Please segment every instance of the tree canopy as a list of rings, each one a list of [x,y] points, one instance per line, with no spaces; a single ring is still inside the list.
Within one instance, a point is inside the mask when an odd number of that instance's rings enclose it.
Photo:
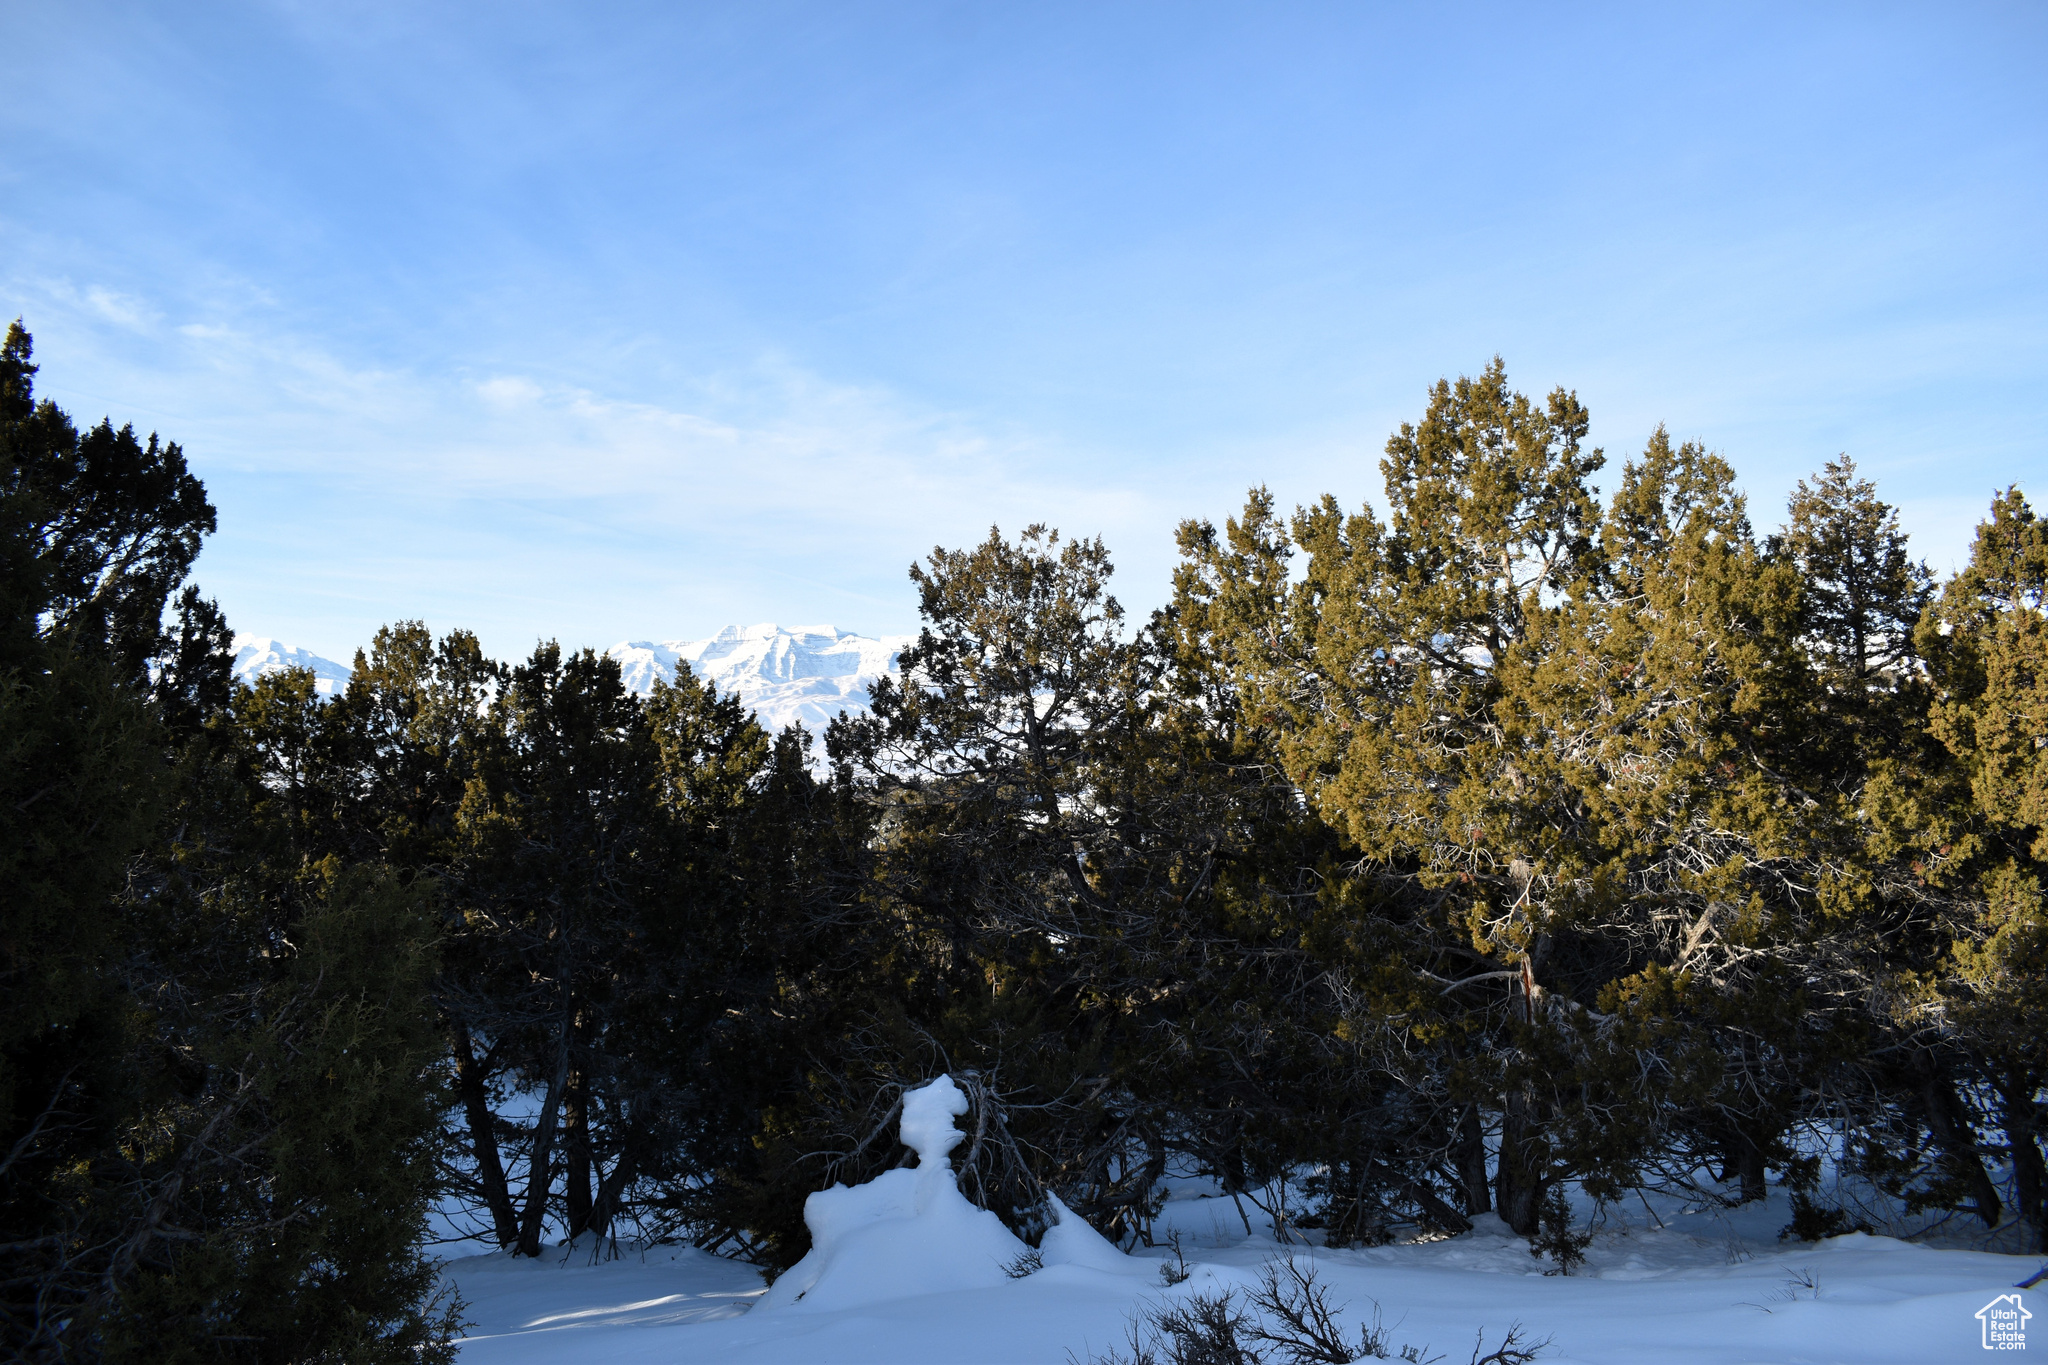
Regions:
[[[0,354],[0,734],[1,984],[0,1341],[25,1359],[448,1359],[459,1307],[437,1296],[425,1215],[524,1257],[560,1240],[675,1239],[781,1266],[804,1251],[803,1196],[901,1163],[891,1119],[907,1085],[945,1071],[971,1100],[961,1188],[1034,1242],[1056,1196],[1114,1238],[1147,1239],[1167,1172],[1203,1172],[1295,1234],[1343,1245],[1464,1232],[1494,1212],[1567,1271],[1583,1243],[1563,1191],[1612,1202],[1651,1187],[1737,1204],[1789,1187],[1796,1237],[1845,1230],[1858,1215],[1830,1200],[1821,1161],[1912,1211],[1956,1211],[1996,1243],[2048,1249],[2048,910],[2048,531],[2017,489],[1995,497],[1967,567],[1940,584],[1910,553],[1897,513],[1845,455],[1796,486],[1778,530],[1760,534],[1725,458],[1661,431],[1613,468],[1575,394],[1514,392],[1502,364],[1435,386],[1385,446],[1381,511],[1325,497],[1287,512],[1257,487],[1234,518],[1183,523],[1169,604],[1137,621],[1113,597],[1108,548],[1036,524],[912,566],[924,627],[862,713],[778,734],[687,669],[636,696],[613,659],[544,642],[522,661],[491,660],[472,634],[395,621],[358,654],[344,695],[324,701],[303,670],[232,683],[225,619],[188,579],[215,515],[177,444],[71,418],[33,395],[30,339],[17,323]]]

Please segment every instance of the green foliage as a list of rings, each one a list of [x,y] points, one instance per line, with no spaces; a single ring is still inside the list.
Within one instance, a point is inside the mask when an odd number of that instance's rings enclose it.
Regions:
[[[247,994],[229,1010],[214,1002],[202,1018],[174,1020],[208,1074],[208,1091],[156,1111],[153,1122],[177,1135],[158,1164],[187,1171],[179,1231],[197,1243],[136,1246],[131,1276],[95,1325],[106,1360],[218,1360],[224,1343],[249,1342],[263,1357],[358,1361],[453,1360],[451,1313],[418,1242],[430,1198],[441,1108],[439,1092],[421,1081],[440,1049],[432,1019],[417,1007],[435,972],[431,894],[375,869],[343,872],[308,904],[292,934],[296,951],[269,973],[235,972]],[[163,1184],[145,1169],[134,1174],[145,1184]]]
[[[198,479],[188,472],[180,447],[151,435],[144,444],[127,425],[116,431],[107,420],[81,434],[54,403],[33,401],[32,340],[17,319],[0,346],[0,456],[7,461],[0,535],[6,536],[4,597],[10,648],[26,634],[62,638],[70,648],[106,660],[119,682],[139,686],[164,645],[163,609],[192,566],[203,537],[215,529],[215,514]]]
[[[1894,833],[1895,842],[1918,853],[1917,873],[1946,902],[1942,936],[1919,953],[1906,1024],[1927,1051],[1942,1056],[1988,1100],[1989,1114],[1975,1114],[1940,1086],[1927,1102],[1931,1122],[1952,1132],[1951,1148],[1990,1146],[1989,1132],[1997,1132],[2011,1170],[2011,1201],[2039,1249],[2048,1249],[2048,1119],[2041,1096],[2048,1083],[2048,995],[2041,987],[2048,974],[2048,757],[2048,532],[2019,492],[2008,489],[1980,527],[1970,563],[1926,610],[1916,636],[1935,688],[1927,726],[1949,761],[1909,787],[1892,814],[1896,825],[1917,817],[1920,829]],[[1964,1184],[1981,1213],[1991,1214],[1999,1202],[1977,1171],[1975,1151],[1964,1166]]]
[[[1859,692],[1876,679],[1906,668],[1913,658],[1913,634],[1931,595],[1931,575],[1924,565],[1911,560],[1895,510],[1878,500],[1874,484],[1855,478],[1855,464],[1845,456],[1828,463],[1813,484],[1801,479],[1790,496],[1788,525],[1777,545],[1802,570],[1802,620],[1818,666],[1839,690]]]
[[[1030,1242],[1047,1226],[1049,1190],[1114,1238],[1148,1239],[1168,1167],[1208,1172],[1233,1199],[1337,1246],[1464,1231],[1495,1210],[1567,1273],[1585,1256],[1563,1190],[1610,1202],[1648,1185],[1734,1202],[1764,1198],[1772,1170],[1795,1192],[1793,1236],[1840,1230],[1816,1198],[1815,1134],[1908,1209],[1967,1209],[2003,1236],[2047,1234],[2048,534],[2017,491],[1996,500],[1969,567],[1937,591],[1874,487],[1843,457],[1795,489],[1783,528],[1759,538],[1726,460],[1659,430],[1602,498],[1588,412],[1562,389],[1537,402],[1511,390],[1502,365],[1444,384],[1386,444],[1384,516],[1325,497],[1287,515],[1262,488],[1225,524],[1184,523],[1171,602],[1146,623],[1126,621],[1104,545],[1035,526],[912,567],[926,626],[863,717],[776,735],[686,669],[637,698],[612,660],[546,643],[512,666],[412,621],[379,630],[338,700],[298,672],[231,686],[226,621],[185,579],[213,514],[177,447],[34,403],[28,337],[15,328],[0,358],[9,476],[0,504],[0,907],[0,1130],[6,1346],[30,1358],[446,1359],[453,1318],[416,1243],[430,1197],[526,1256],[557,1236],[685,1238],[780,1266],[805,1250],[804,1196],[893,1167],[902,1090],[943,1070],[971,1097],[960,1184]],[[1218,1302],[1140,1348],[1345,1353],[1312,1286],[1275,1284],[1259,1311],[1294,1334],[1262,1337]]]
[[[1867,1233],[1873,1231],[1867,1223],[1858,1223],[1844,1210],[1819,1204],[1804,1192],[1796,1191],[1791,1196],[1792,1219],[1779,1234],[1780,1239],[1816,1242],[1854,1232]]]
[[[17,323],[0,352],[0,446],[9,460],[0,500],[0,869],[9,889],[0,912],[0,1211],[10,1236],[0,1255],[0,1350],[22,1360],[449,1359],[451,1326],[418,1243],[433,1186],[439,1122],[432,1015],[424,1005],[435,971],[430,893],[369,867],[306,860],[235,736],[226,621],[184,578],[214,517],[177,447],[103,424],[81,435],[53,404],[33,402],[29,339]],[[268,697],[270,729],[282,728],[285,696]]]
[[[1545,1274],[1568,1275],[1585,1262],[1585,1251],[1592,1241],[1591,1230],[1574,1229],[1570,1208],[1562,1188],[1554,1185],[1545,1196],[1539,1218],[1539,1233],[1530,1242],[1530,1255],[1550,1258],[1554,1267]]]
[[[1791,526],[1766,543],[1755,539],[1725,461],[1657,433],[1603,512],[1588,481],[1603,457],[1583,450],[1584,412],[1562,391],[1540,406],[1510,392],[1498,362],[1477,379],[1436,386],[1425,418],[1388,442],[1386,521],[1321,500],[1282,526],[1258,490],[1224,542],[1205,527],[1183,530],[1183,589],[1199,588],[1221,643],[1207,653],[1229,680],[1213,693],[1264,728],[1288,777],[1357,859],[1318,945],[1359,944],[1361,961],[1330,960],[1351,988],[1343,1027],[1360,1063],[1398,1079],[1405,1113],[1435,1112],[1405,1143],[1421,1198],[1432,1172],[1459,1185],[1468,1212],[1489,1208],[1484,1150],[1448,1126],[1458,1108],[1495,1114],[1494,1198],[1510,1224],[1534,1236],[1554,1182],[1575,1175],[1600,1197],[1711,1164],[1753,1199],[1824,1092],[1869,1094],[1861,1122],[1889,1132],[1898,1105],[1923,1115],[1947,1170],[1982,1169],[1946,1051],[1932,1052],[1891,1006],[1942,954],[1950,905],[1928,885],[1924,816],[1956,795],[1936,739],[1975,720],[1929,721],[1912,632],[1929,580],[1906,556],[1896,517],[1845,459],[1794,494]],[[1298,581],[1285,574],[1295,546],[1308,558]],[[1962,669],[1986,664],[1945,644]]]
[[[1287,517],[1258,489],[1235,520],[1183,525],[1172,603],[1135,629],[1110,594],[1107,550],[1036,526],[913,567],[926,627],[865,715],[828,730],[829,783],[809,770],[805,735],[771,738],[688,674],[636,702],[603,660],[545,649],[512,671],[409,626],[381,636],[345,702],[317,716],[282,690],[247,713],[274,792],[296,793],[295,838],[392,857],[445,887],[451,939],[438,997],[451,1037],[473,1193],[503,1243],[534,1251],[541,1226],[605,1229],[618,1216],[784,1264],[803,1250],[802,1195],[894,1165],[889,1106],[905,1085],[943,1069],[973,1090],[979,1144],[961,1179],[1029,1239],[1048,1187],[1113,1236],[1144,1238],[1167,1164],[1191,1163],[1283,1220],[1281,1178],[1314,1166],[1314,1207],[1292,1214],[1333,1243],[1383,1241],[1408,1226],[1455,1234],[1494,1209],[1568,1269],[1584,1241],[1560,1211],[1567,1181],[1606,1201],[1647,1183],[1742,1201],[1762,1198],[1820,1124],[1912,1207],[1970,1207],[1988,1223],[2038,1208],[2040,906],[2037,712],[2040,532],[2015,495],[1999,503],[1975,567],[1935,599],[1890,510],[1844,458],[1796,489],[1783,530],[1759,539],[1726,460],[1658,431],[1603,501],[1586,410],[1563,390],[1538,403],[1512,391],[1497,360],[1477,378],[1442,383],[1386,447],[1386,518],[1324,499]],[[537,1123],[505,1123],[495,1108],[515,1086],[542,1100]],[[527,1163],[529,1199],[515,1209],[499,1148]],[[2009,1198],[1986,1161],[2010,1157]]]

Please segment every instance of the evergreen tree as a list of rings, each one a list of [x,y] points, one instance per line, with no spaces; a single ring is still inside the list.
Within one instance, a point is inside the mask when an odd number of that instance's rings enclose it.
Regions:
[[[0,783],[0,874],[9,886],[0,924],[0,1204],[10,1236],[0,1254],[0,1345],[23,1359],[447,1359],[450,1322],[436,1310],[434,1273],[416,1251],[434,1170],[435,1101],[419,991],[431,972],[431,933],[417,902],[365,873],[292,859],[258,811],[264,792],[230,740],[228,631],[217,607],[182,584],[214,515],[177,446],[103,424],[81,435],[53,404],[33,402],[30,338],[16,323],[0,351],[0,445],[9,460],[0,495]]]
[[[1854,462],[1845,455],[1827,464],[1817,480],[1800,480],[1790,497],[1788,525],[1777,542],[1799,567],[1803,576],[1802,621],[1809,644],[1832,688],[1855,694],[1905,670],[1914,656],[1913,634],[1931,595],[1931,575],[1923,564],[1911,560],[1896,510],[1881,502],[1871,481],[1857,479]]]
[[[1909,818],[1922,846],[1918,868],[1931,887],[1949,893],[1948,942],[1921,977],[1909,1024],[1955,1062],[1988,1104],[1986,1113],[1974,1113],[1944,1076],[1928,1108],[1981,1211],[1993,1222],[1998,1206],[1978,1163],[1980,1151],[2006,1158],[2014,1204],[2037,1249],[2048,1250],[2048,1112],[2042,1104],[2048,1085],[2048,1019],[2042,982],[2048,979],[2048,918],[2043,889],[2048,882],[2048,628],[2048,532],[2021,494],[2010,489],[1993,502],[1991,518],[1980,525],[1970,562],[1927,610],[1916,637],[1937,689],[1930,719],[1933,733],[1953,758],[1953,780],[1898,784],[1915,799],[1900,802],[1895,815]]]
[[[1787,1160],[1785,1140],[1815,1069],[1850,1046],[1838,1026],[1857,982],[1827,973],[1839,1009],[1824,1012],[1806,989],[1815,965],[1850,952],[1827,907],[1869,883],[1857,868],[1829,872],[1858,847],[1850,795],[1814,784],[1799,751],[1817,736],[1816,684],[1801,652],[1801,576],[1754,541],[1726,463],[1658,433],[1603,513],[1587,480],[1602,458],[1582,449],[1586,414],[1562,391],[1541,408],[1508,390],[1498,362],[1480,378],[1436,387],[1425,419],[1388,442],[1388,522],[1340,513],[1332,499],[1296,514],[1291,534],[1310,562],[1282,606],[1237,623],[1226,650],[1243,706],[1276,729],[1279,758],[1308,801],[1356,850],[1359,871],[1332,894],[1350,934],[1375,946],[1371,970],[1354,967],[1350,1028],[1380,1059],[1414,1055],[1418,1033],[1433,1051],[1411,1074],[1407,1108],[1436,1114],[1408,1145],[1454,1176],[1470,1212],[1487,1208],[1482,1115],[1497,1127],[1492,1202],[1516,1230],[1534,1234],[1554,1182],[1575,1175],[1611,1196],[1658,1165],[1680,1176],[1701,1159],[1723,1157],[1748,1198],[1761,1197],[1766,1160]],[[1271,578],[1272,551],[1245,547],[1239,575]],[[1271,515],[1255,496],[1247,525]]]
[[[1759,541],[1725,460],[1658,430],[1603,502],[1586,410],[1564,390],[1532,403],[1501,367],[1432,388],[1424,415],[1387,442],[1385,518],[1324,498],[1285,517],[1262,488],[1222,527],[1184,523],[1170,604],[1134,630],[1112,595],[1106,547],[1036,526],[912,566],[925,626],[866,714],[830,726],[823,774],[800,727],[778,735],[687,670],[635,698],[614,660],[545,644],[513,668],[412,621],[380,630],[338,700],[293,670],[234,686],[225,618],[186,579],[214,515],[177,446],[35,403],[29,338],[17,324],[0,350],[0,882],[0,1214],[0,1344],[26,1359],[448,1359],[452,1319],[418,1246],[428,1201],[447,1194],[507,1249],[534,1257],[549,1237],[638,1232],[787,1263],[804,1250],[804,1195],[899,1163],[892,1106],[916,1079],[952,1072],[973,1104],[960,1185],[1029,1239],[1044,1229],[1050,1190],[1113,1237],[1145,1237],[1170,1162],[1342,1245],[1499,1214],[1568,1270],[1578,1248],[1561,1188],[1574,1180],[1600,1200],[1659,1183],[1730,1201],[1763,1198],[1773,1168],[1795,1189],[1795,1232],[1828,1232],[1804,1136],[1825,1127],[1856,1169],[1918,1208],[1963,1208],[2048,1248],[2048,913],[2048,532],[2016,491],[1997,499],[1967,568],[1936,593],[1890,508],[1844,456],[1796,487],[1782,531]],[[1313,1167],[1311,1209],[1289,1209],[1285,1181]]]

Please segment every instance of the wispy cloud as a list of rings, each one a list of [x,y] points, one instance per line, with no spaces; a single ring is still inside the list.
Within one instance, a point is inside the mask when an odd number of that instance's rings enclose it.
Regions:
[[[37,298],[47,375],[120,397],[181,441],[223,502],[224,530],[202,566],[238,621],[281,634],[286,589],[332,612],[335,594],[359,602],[364,622],[411,613],[501,630],[607,644],[612,634],[714,628],[731,620],[814,617],[852,609],[862,630],[907,629],[914,613],[904,568],[934,546],[977,541],[993,522],[1013,531],[1035,520],[1106,537],[1125,565],[1163,558],[1184,488],[1152,489],[1130,463],[1095,458],[1043,436],[920,404],[880,386],[832,381],[783,356],[604,391],[535,370],[363,364],[231,296],[182,321],[171,306],[130,299],[128,316],[152,320],[153,343],[143,346],[81,290]],[[678,621],[678,587],[708,616]],[[1139,578],[1163,586],[1163,563],[1148,562]]]
[[[85,302],[97,315],[118,326],[134,332],[147,332],[158,317],[141,299],[99,286],[91,286],[85,292]]]
[[[48,300],[65,310],[130,333],[150,334],[162,323],[162,316],[158,309],[142,298],[96,283],[80,285],[68,277],[36,279],[24,282],[14,292]]]
[[[1078,454],[1032,434],[990,429],[966,415],[925,408],[883,388],[831,381],[781,357],[668,382],[668,402],[567,384],[533,373],[404,370],[352,364],[307,338],[245,322],[180,325],[186,383],[219,391],[216,455],[274,471],[289,467],[419,500],[460,498],[567,504],[625,526],[689,527],[722,540],[747,539],[786,553],[792,531],[810,538],[860,540],[864,556],[877,533],[926,538],[977,534],[990,520],[1066,519],[1076,531],[1118,531],[1148,517],[1154,499],[1134,480],[1081,472]]]

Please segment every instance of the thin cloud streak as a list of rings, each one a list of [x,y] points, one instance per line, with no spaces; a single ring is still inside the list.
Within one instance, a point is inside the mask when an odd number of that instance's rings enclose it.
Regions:
[[[68,365],[51,353],[91,351],[103,384],[141,397],[111,412],[158,422],[180,442],[236,527],[201,560],[200,574],[237,622],[329,650],[352,648],[377,621],[411,615],[480,628],[510,650],[531,646],[513,622],[537,617],[569,644],[604,645],[620,635],[713,630],[751,597],[788,600],[790,618],[818,616],[820,589],[863,617],[850,626],[876,633],[907,628],[915,607],[904,570],[928,550],[1041,519],[1124,546],[1169,537],[1174,513],[1138,482],[1116,479],[1117,461],[1099,461],[1094,480],[1073,475],[1083,458],[1016,433],[990,433],[958,414],[927,410],[877,387],[832,383],[779,358],[689,381],[676,405],[634,401],[524,373],[430,374],[347,363],[313,339],[266,326],[260,317],[171,323],[161,307],[134,300],[118,322],[156,341],[150,369],[118,358],[125,347],[91,289],[38,289],[46,376],[60,380]],[[350,618],[359,638],[338,641],[316,626],[322,609]],[[671,614],[656,619],[608,605],[651,597]],[[782,586],[765,594],[717,582],[766,578]],[[59,381],[44,390],[93,419]]]

